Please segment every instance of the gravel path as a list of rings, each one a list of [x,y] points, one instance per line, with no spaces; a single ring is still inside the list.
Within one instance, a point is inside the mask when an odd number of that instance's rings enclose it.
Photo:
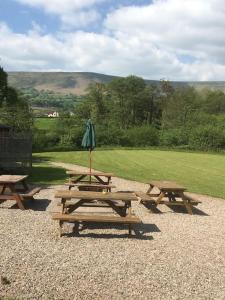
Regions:
[[[175,212],[163,205],[159,205],[159,213],[153,213],[143,205],[135,205],[134,210],[141,218],[144,224],[137,227],[137,231],[144,234],[132,239],[127,239],[127,228],[123,226],[89,225],[77,236],[70,234],[58,239],[57,235],[58,223],[51,220],[50,212],[56,208],[56,201],[49,201],[54,199],[54,190],[63,187],[57,186],[51,186],[43,189],[37,196],[35,204],[26,211],[6,208],[13,204],[8,202],[0,207],[0,298],[9,297],[20,299],[201,299],[225,299],[225,200],[193,195],[202,201],[194,215],[189,215],[184,212]],[[126,180],[119,178],[113,178],[113,184],[117,185],[117,190],[146,190],[147,186],[141,183]],[[56,163],[60,166],[72,169],[84,169],[78,166]]]

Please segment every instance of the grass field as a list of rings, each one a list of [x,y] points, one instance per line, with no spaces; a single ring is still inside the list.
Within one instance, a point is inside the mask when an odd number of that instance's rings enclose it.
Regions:
[[[41,130],[50,130],[54,127],[57,120],[54,118],[36,118],[35,117],[34,122],[35,127]]]
[[[225,198],[225,155],[194,153],[189,153],[170,151],[148,150],[97,150],[93,152],[93,168],[103,171],[112,172],[117,176],[142,182],[147,182],[151,180],[173,180],[187,187],[189,191],[219,197]],[[34,158],[38,158],[44,161],[35,167],[32,179],[37,182],[59,183],[65,181],[65,173],[62,169],[56,168],[49,168],[48,161],[54,161],[77,164],[79,165],[88,166],[88,152],[84,151],[72,152],[52,152],[35,154]]]

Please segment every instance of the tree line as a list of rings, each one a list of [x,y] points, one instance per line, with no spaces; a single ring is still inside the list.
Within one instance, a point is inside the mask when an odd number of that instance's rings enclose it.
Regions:
[[[95,125],[97,134],[97,141],[99,146],[117,146],[140,147],[152,146],[163,147],[174,147],[187,149],[206,150],[219,150],[225,148],[225,94],[221,91],[205,90],[198,90],[189,86],[180,86],[175,88],[169,81],[162,81],[158,84],[152,85],[147,84],[142,78],[134,76],[129,76],[125,78],[119,78],[112,80],[109,84],[98,83],[90,85],[86,95],[83,100],[77,105],[74,111],[74,116],[70,117],[65,115],[58,119],[53,133],[46,133],[48,137],[47,146],[51,148],[54,144],[58,149],[79,149],[84,127],[85,121],[91,118]]]
[[[168,81],[163,80],[156,84],[147,84],[141,77],[129,76],[125,78],[117,78],[106,84],[98,83],[90,85],[82,101],[78,101],[73,109],[73,115],[66,113],[62,113],[51,129],[39,130],[33,126],[33,116],[27,98],[7,85],[7,74],[0,68],[0,121],[10,125],[17,130],[31,129],[33,133],[34,151],[67,150],[79,149],[86,121],[91,118],[96,128],[97,142],[98,146],[112,146],[145,147],[151,146],[164,147],[172,147],[201,150],[220,150],[225,148],[225,95],[222,91],[205,89],[199,90],[189,86],[181,86],[175,87]]]

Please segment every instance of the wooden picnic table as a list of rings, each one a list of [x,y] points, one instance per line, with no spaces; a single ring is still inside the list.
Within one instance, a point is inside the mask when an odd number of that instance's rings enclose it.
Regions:
[[[95,188],[97,189],[98,187],[100,190],[101,186],[101,185],[108,186],[107,191],[111,191],[112,186],[111,185],[111,179],[113,175],[112,173],[97,172],[95,171],[91,172],[89,171],[82,171],[82,172],[70,170],[66,172],[69,176],[69,182],[68,184],[70,189],[78,184],[82,187],[83,184],[86,184],[86,186],[89,184],[95,185],[99,185],[100,186]],[[91,177],[94,177],[94,181],[90,180],[93,178]]]
[[[156,206],[159,204],[165,204],[169,206],[178,205],[182,205],[186,207],[188,213],[190,214],[194,213],[192,211],[192,206],[202,202],[196,200],[189,196],[185,195],[186,188],[172,181],[151,181],[149,184],[150,186],[147,192],[148,193],[136,192],[137,196],[141,198],[141,202],[143,203],[148,202],[155,204]],[[152,193],[153,188],[157,188],[159,192],[157,193]]]
[[[55,193],[55,197],[61,199],[61,208],[62,208],[60,213],[53,213],[53,220],[59,220],[60,236],[63,222],[95,222],[118,223],[123,223],[129,225],[129,235],[131,235],[132,229],[131,224],[140,223],[140,219],[132,212],[131,205],[131,201],[138,201],[138,199],[134,193],[119,193],[105,192],[101,193],[99,192],[77,191],[66,190],[62,190]],[[97,214],[94,212],[90,212],[85,214],[81,212],[73,212],[82,207],[99,207],[110,208],[113,210],[114,214],[109,215],[105,213],[103,214]],[[71,198],[77,201],[74,203],[70,203]]]
[[[25,209],[23,202],[23,200],[27,199],[28,198],[33,199],[34,194],[35,194],[40,191],[41,187],[36,187],[32,189],[29,189],[29,187],[26,181],[28,175],[0,175],[0,202],[3,202],[8,200],[12,200],[16,201],[19,208],[23,210]]]

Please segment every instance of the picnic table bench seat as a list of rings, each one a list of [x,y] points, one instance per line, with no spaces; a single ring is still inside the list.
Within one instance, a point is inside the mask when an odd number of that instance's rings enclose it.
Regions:
[[[187,200],[189,200],[192,205],[197,205],[201,203],[202,203],[202,202],[189,195],[188,196],[185,192],[184,194],[184,198]]]
[[[21,199],[33,199],[33,196],[38,193],[40,192],[41,188],[42,187],[35,187],[31,189],[24,193],[22,193],[19,195],[23,198]]]
[[[134,193],[136,194],[136,196],[142,200],[140,201],[149,202],[155,203],[155,199],[154,199],[149,195],[146,193],[139,191]]]
[[[116,187],[115,185],[107,184],[100,184],[96,182],[92,183],[83,183],[85,184],[77,183],[67,183],[64,185],[69,186],[70,190],[73,187],[78,187],[79,190],[87,190],[102,191],[104,190],[111,191],[111,189]]]
[[[142,202],[146,202],[154,204],[156,203],[157,199],[152,198],[152,197],[157,195],[152,194],[150,195],[146,193],[139,191],[134,193],[140,198]],[[195,199],[189,195],[188,195],[184,193],[184,196],[185,200],[189,200],[191,205],[196,206],[200,203],[202,202],[196,199]],[[183,202],[177,201],[171,201],[161,199],[160,204],[173,205],[183,205]]]
[[[116,223],[125,224],[129,225],[129,237],[131,234],[131,225],[133,224],[137,224],[141,223],[141,220],[136,216],[135,215],[122,217],[114,216],[98,215],[96,214],[92,215],[88,214],[73,214],[57,213],[53,213],[52,216],[53,220],[58,220],[60,226],[59,235],[61,238],[62,232],[62,226],[64,222],[90,222],[111,223]]]

